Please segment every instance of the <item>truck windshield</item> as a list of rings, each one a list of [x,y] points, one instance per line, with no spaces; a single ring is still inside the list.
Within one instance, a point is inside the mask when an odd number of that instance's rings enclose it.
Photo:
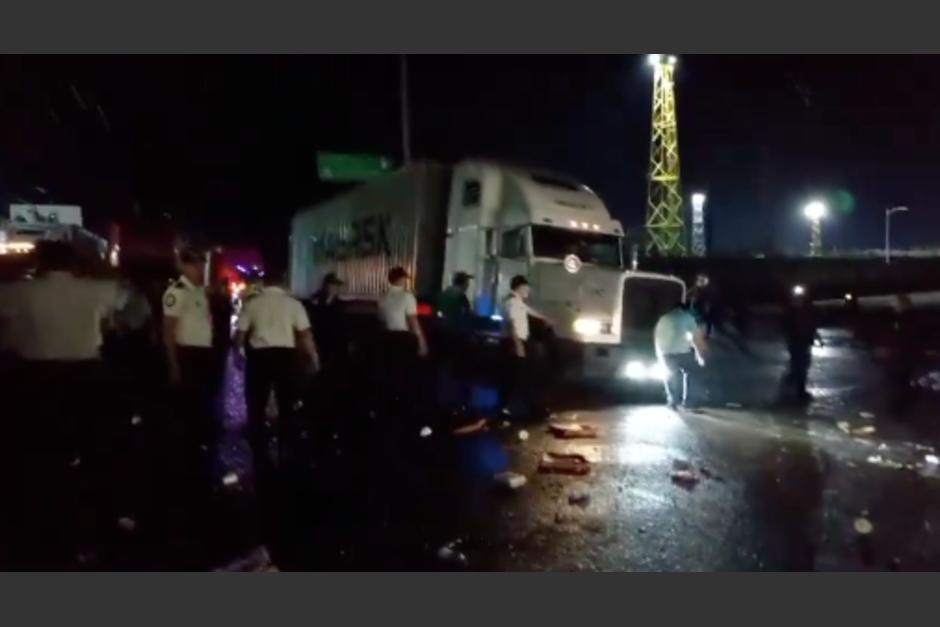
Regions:
[[[533,249],[534,256],[563,259],[569,255],[574,254],[584,263],[617,268],[622,268],[621,242],[619,237],[612,235],[582,231],[577,231],[540,225],[532,225]]]

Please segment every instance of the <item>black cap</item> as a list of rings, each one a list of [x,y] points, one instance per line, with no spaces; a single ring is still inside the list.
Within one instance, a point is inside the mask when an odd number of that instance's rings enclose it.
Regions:
[[[510,286],[512,290],[514,290],[521,286],[526,285],[530,285],[526,277],[522,275],[516,275],[511,279]]]
[[[404,278],[408,278],[409,276],[408,272],[404,268],[400,266],[396,266],[391,269],[388,274],[388,279],[389,283],[394,283]]]
[[[180,261],[183,263],[205,263],[206,259],[205,255],[201,250],[191,247],[187,247],[180,252]]]
[[[474,278],[474,275],[461,271],[457,271],[459,272],[454,273],[452,283],[455,285],[464,285]]]
[[[334,285],[341,286],[345,284],[337,275],[336,273],[331,272],[326,274],[323,278],[322,283],[325,286],[330,285]]]

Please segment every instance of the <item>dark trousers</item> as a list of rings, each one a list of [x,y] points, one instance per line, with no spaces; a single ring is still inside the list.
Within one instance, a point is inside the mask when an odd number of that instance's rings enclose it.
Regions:
[[[807,393],[806,389],[807,385],[808,373],[811,363],[811,347],[790,347],[789,352],[790,357],[788,370],[785,376],[784,384],[784,394],[796,397],[805,397]]]
[[[686,353],[663,355],[663,361],[669,372],[664,384],[668,405],[687,405],[690,387],[689,375],[698,365],[693,351]]]
[[[217,375],[217,359],[213,348],[180,347],[176,350],[180,368],[181,382],[178,398],[178,419],[185,421],[186,443],[197,448],[210,445],[216,433],[215,402],[219,392],[219,381]]]
[[[249,440],[253,453],[256,471],[260,483],[269,480],[275,471],[275,466],[271,460],[271,436],[276,434],[279,458],[285,431],[285,427],[290,421],[298,398],[299,368],[298,353],[292,348],[248,349],[245,376],[245,390],[249,424]],[[276,428],[273,435],[267,425],[266,412],[268,401],[273,390],[277,411]]]
[[[91,540],[95,529],[102,523],[109,442],[106,436],[112,417],[109,412],[109,392],[101,363],[95,360],[68,362],[40,361],[17,361],[10,372],[5,397],[8,404],[0,417],[0,496],[5,504],[0,511],[0,532],[7,539],[0,548],[0,564],[8,568],[60,568],[74,558],[76,547]]]
[[[506,339],[503,343],[503,367],[500,372],[499,391],[499,399],[501,408],[526,418],[533,410],[533,403],[530,370],[532,362],[530,355],[531,346],[530,342],[525,342],[525,357],[516,356],[514,341]]]

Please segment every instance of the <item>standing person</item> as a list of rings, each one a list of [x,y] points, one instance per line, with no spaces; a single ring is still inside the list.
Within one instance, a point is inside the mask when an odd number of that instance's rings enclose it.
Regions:
[[[306,370],[313,373],[319,368],[319,358],[307,314],[299,301],[291,296],[282,285],[283,273],[269,267],[261,293],[246,303],[238,319],[235,340],[236,347],[241,351],[247,346],[246,357],[245,392],[249,423],[249,438],[261,489],[266,490],[275,470],[269,459],[269,440],[265,423],[268,398],[273,390],[277,407],[277,441],[281,452],[288,432],[287,427],[299,396],[299,384],[302,372],[299,352],[307,359]]]
[[[416,358],[428,356],[428,346],[417,315],[417,302],[413,293],[407,290],[408,273],[400,266],[391,269],[388,274],[389,289],[379,303],[379,315],[384,332],[384,360],[382,377],[385,381],[383,400],[387,410],[395,417],[400,418],[415,409],[419,373]]]
[[[903,411],[907,409],[915,398],[916,387],[912,387],[911,382],[924,361],[924,337],[923,330],[917,322],[910,297],[906,294],[899,294],[895,299],[893,319],[886,347],[885,373],[888,390],[888,398],[892,410]]]
[[[334,273],[330,272],[324,276],[319,290],[313,294],[304,303],[310,322],[317,331],[317,343],[324,372],[340,370],[347,356],[348,346],[348,333],[346,328],[344,307],[340,295],[344,282]]]
[[[525,276],[517,275],[510,280],[510,292],[503,301],[503,316],[505,328],[505,347],[506,363],[503,369],[499,395],[503,414],[512,415],[510,407],[516,399],[523,408],[523,412],[529,414],[533,412],[533,404],[530,373],[528,372],[532,365],[529,342],[530,336],[529,316],[536,318],[550,325],[549,319],[531,308],[526,302],[530,294],[530,286]]]
[[[166,354],[168,378],[176,400],[176,426],[181,431],[182,445],[186,447],[185,461],[194,465],[193,470],[199,473],[201,480],[208,480],[208,462],[200,450],[207,450],[215,430],[214,400],[217,395],[211,312],[208,297],[204,286],[205,258],[202,252],[189,248],[180,254],[180,276],[163,294],[163,341]]]
[[[22,542],[11,542],[12,549],[26,551],[34,566],[53,568],[57,560],[76,547],[68,545],[76,533],[79,490],[74,482],[77,472],[93,481],[88,487],[100,487],[107,474],[102,464],[110,443],[103,440],[109,410],[101,404],[109,395],[101,361],[102,325],[120,305],[121,292],[116,282],[77,277],[75,252],[66,242],[41,241],[37,246],[38,278],[0,286],[0,324],[15,363],[10,404],[0,423],[1,482],[12,480],[12,485],[4,485],[4,523],[14,522],[7,517],[21,517],[14,529],[29,536]],[[101,503],[94,503],[92,510],[99,511]]]
[[[678,302],[667,312],[660,317],[654,328],[654,343],[657,356],[668,372],[664,384],[668,406],[674,410],[679,406],[686,407],[689,397],[690,382],[689,375],[697,367],[703,367],[705,342],[704,333],[686,303]]]
[[[470,336],[472,332],[472,309],[468,294],[473,276],[465,272],[459,271],[454,274],[451,285],[439,295],[436,308],[439,336],[441,371],[442,377],[453,384],[456,404],[460,411],[465,411],[470,402],[471,391],[469,377],[471,369],[469,365]]]
[[[789,355],[789,366],[782,383],[781,400],[795,400],[799,402],[808,402],[812,397],[806,389],[809,369],[811,365],[813,343],[819,340],[816,313],[803,286],[794,286],[791,298],[784,312],[783,325],[783,332]]]

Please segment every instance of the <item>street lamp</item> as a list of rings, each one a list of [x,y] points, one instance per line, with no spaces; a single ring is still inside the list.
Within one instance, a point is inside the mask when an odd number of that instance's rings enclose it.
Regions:
[[[691,198],[692,212],[692,255],[700,257],[705,256],[706,252],[706,241],[704,211],[704,207],[706,200],[706,194],[699,192],[692,194]]]
[[[817,200],[813,200],[806,204],[803,209],[804,216],[811,222],[810,256],[818,256],[822,250],[821,227],[821,221],[825,218],[828,213],[828,208],[824,202]]]
[[[885,258],[886,264],[890,264],[891,260],[890,241],[890,219],[892,214],[899,212],[905,212],[909,211],[909,208],[905,206],[896,206],[885,210]]]

